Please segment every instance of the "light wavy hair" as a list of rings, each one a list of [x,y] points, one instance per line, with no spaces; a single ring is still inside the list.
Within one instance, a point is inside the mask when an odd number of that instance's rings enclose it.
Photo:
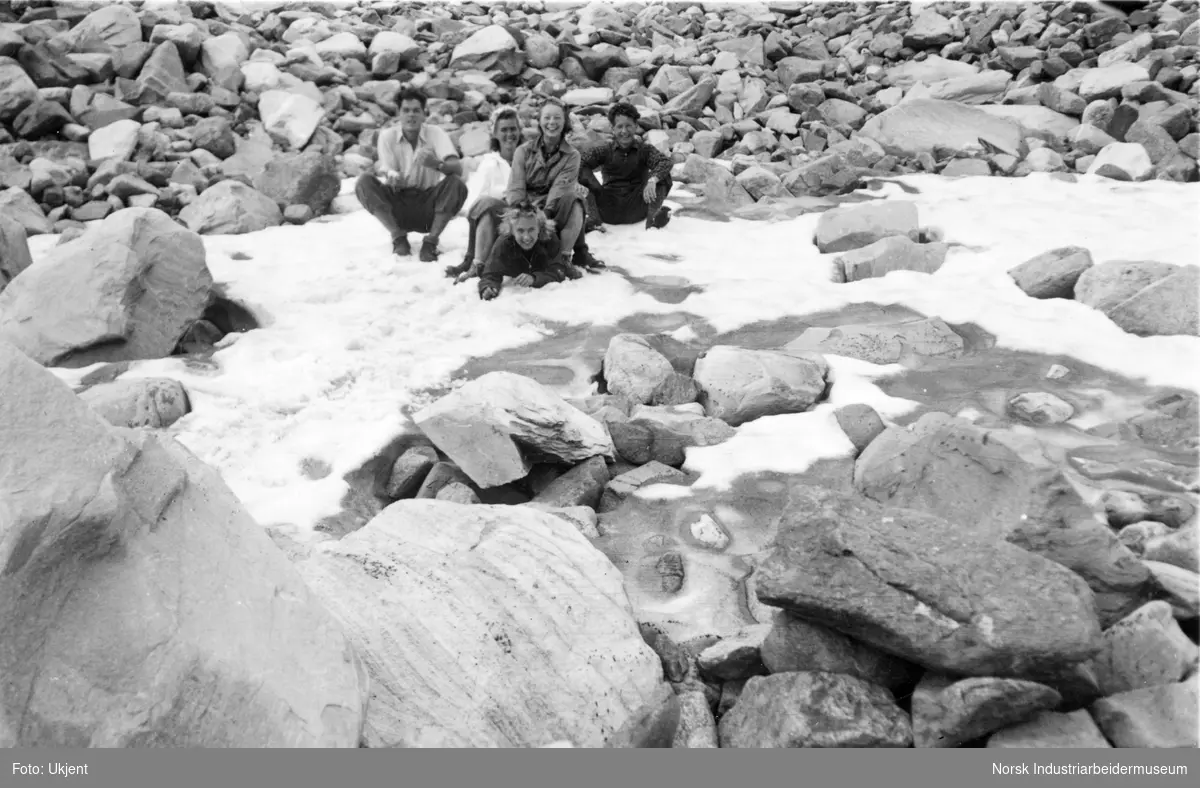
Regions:
[[[499,230],[502,235],[512,235],[512,225],[519,219],[525,217],[533,217],[537,223],[539,228],[538,237],[540,241],[553,238],[555,234],[555,221],[549,218],[539,206],[529,201],[525,201],[507,209],[503,215]]]

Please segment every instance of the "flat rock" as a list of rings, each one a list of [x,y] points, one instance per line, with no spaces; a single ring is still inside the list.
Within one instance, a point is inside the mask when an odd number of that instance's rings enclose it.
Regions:
[[[532,467],[531,452],[566,462],[580,462],[594,456],[615,459],[615,450],[610,437],[602,425],[529,378],[498,370],[469,382],[414,415],[414,420],[435,445],[454,461],[477,484],[484,488],[498,486],[524,477]]]
[[[506,74],[515,75],[520,73],[524,60],[524,55],[514,37],[501,25],[491,25],[477,31],[453,49],[450,60],[451,68],[461,69],[498,70]]]
[[[1200,617],[1200,574],[1174,565],[1151,560],[1143,560],[1143,565],[1149,570],[1160,597],[1170,604],[1176,617],[1182,620],[1188,620]]]
[[[860,453],[886,428],[879,414],[871,406],[861,403],[854,403],[838,408],[834,414],[839,425],[855,447],[856,452]]]
[[[1200,336],[1200,269],[1193,265],[1184,265],[1173,273],[1139,291],[1134,295],[1112,307],[1107,313],[1110,319],[1126,332],[1139,336],[1172,336],[1177,335]]]
[[[759,565],[758,600],[784,609],[933,670],[962,675],[1029,677],[1060,670],[1093,656],[1099,650],[1101,633],[1090,589],[1078,575],[1046,559],[1010,544],[973,537],[951,522],[912,510],[884,507],[867,500],[818,488],[793,491],[796,506],[783,516],[771,555]]]
[[[994,116],[978,108],[956,102],[927,99],[918,99],[904,102],[868,119],[860,131],[860,135],[874,139],[889,153],[899,156],[912,157],[939,149],[955,152],[982,150],[981,140],[1011,155],[1019,156],[1021,152],[1023,132],[1019,124],[1008,118]]]
[[[994,733],[989,737],[986,746],[992,748],[1112,748],[1087,710],[1080,709],[1069,713],[1046,711],[1039,712],[1027,720]]]
[[[736,705],[719,720],[720,745],[727,748],[838,747],[906,748],[912,745],[912,730],[907,716],[895,703],[886,689],[850,676],[828,673],[796,672],[751,678],[745,683]]]
[[[909,365],[924,359],[959,358],[965,353],[964,339],[939,318],[932,317],[885,324],[856,324],[833,327],[810,327],[784,347],[786,351],[815,351],[854,358],[876,364],[902,364]]]
[[[820,354],[803,352],[781,353],[773,351],[748,350],[731,346],[718,345],[713,347],[697,361],[694,374],[706,415],[720,419],[734,427],[765,416],[805,412],[824,394],[828,364]]]
[[[943,266],[948,249],[947,244],[938,242],[930,243],[916,243],[906,235],[894,235],[880,240],[866,246],[843,253],[835,261],[835,267],[841,267],[843,282],[852,282],[881,277],[893,272],[911,272],[933,274]]]
[[[437,501],[400,501],[388,507],[367,525],[337,541],[321,543],[296,567],[343,625],[367,664],[373,686],[364,739],[370,747],[537,747],[565,738],[581,747],[604,747],[632,723],[655,717],[670,701],[658,657],[641,637],[617,570],[575,528],[554,516],[525,507],[465,506]]]
[[[1198,535],[1200,528],[1193,522],[1186,526],[1159,536],[1152,537],[1146,540],[1142,554],[1145,559],[1176,566],[1195,573],[1200,573],[1200,542]]]
[[[926,674],[917,685],[912,695],[912,718],[914,745],[919,748],[951,748],[978,739],[1012,724],[1022,722],[1039,712],[1054,709],[1062,699],[1054,689],[1032,681],[987,677],[954,678],[930,672]]]
[[[584,461],[557,478],[534,497],[534,501],[556,507],[583,506],[597,508],[605,486],[611,479],[610,471],[603,457],[596,456]]]
[[[748,628],[729,637],[723,638],[716,643],[703,650],[697,657],[697,664],[704,675],[723,681],[728,680],[747,679],[753,676],[766,674],[767,670],[762,661],[760,647],[771,628],[770,624],[760,624]]]
[[[41,364],[83,366],[100,361],[161,358],[171,354],[189,327],[199,319],[209,300],[213,280],[205,262],[204,246],[197,235],[176,224],[164,213],[155,209],[129,208],[116,212],[74,241],[51,249],[0,293],[0,335]]]
[[[258,105],[259,113],[268,134],[284,142],[294,151],[306,146],[326,114],[321,104],[310,97],[302,94],[284,90],[268,90],[260,95]]]
[[[1149,72],[1141,65],[1134,63],[1119,63],[1105,67],[1088,69],[1084,73],[1078,88],[1079,95],[1086,101],[1091,101],[1112,98],[1119,98],[1124,87],[1130,84],[1150,80]]]
[[[1010,414],[1027,423],[1040,426],[1064,423],[1074,416],[1074,407],[1068,402],[1053,394],[1046,392],[1025,392],[1010,399],[1006,408]]]
[[[414,497],[420,489],[430,471],[439,460],[437,452],[432,446],[416,446],[408,448],[397,458],[390,472],[385,488],[385,494],[393,500]]]
[[[918,217],[916,204],[909,201],[887,201],[878,203],[839,207],[822,213],[818,221],[816,233],[816,245],[821,253],[844,252],[865,247],[878,241],[893,236],[906,236],[912,238],[919,233]]]
[[[0,494],[6,505],[0,535],[0,561],[6,568],[0,584],[0,616],[7,630],[0,665],[5,677],[0,744],[7,747],[355,748],[360,743],[369,693],[367,672],[346,635],[279,548],[245,510],[218,474],[167,435],[111,427],[52,374],[5,342],[0,342]]]
[[[686,484],[690,479],[685,473],[657,461],[651,461],[637,468],[615,476],[605,487],[598,511],[602,513],[616,510],[624,500],[642,487],[654,484]]]
[[[1072,246],[1055,248],[1034,257],[1009,270],[1009,275],[1021,290],[1033,298],[1073,298],[1077,281],[1083,273],[1093,266],[1093,259],[1088,249]]]
[[[981,106],[980,110],[988,114],[1010,120],[1020,125],[1029,135],[1049,139],[1065,139],[1081,124],[1078,119],[1046,107],[1034,105],[998,104],[994,105]]]
[[[1106,737],[1117,748],[1197,748],[1200,723],[1197,710],[1200,705],[1200,681],[1193,677],[1189,681],[1138,689],[1101,699],[1088,709]]]

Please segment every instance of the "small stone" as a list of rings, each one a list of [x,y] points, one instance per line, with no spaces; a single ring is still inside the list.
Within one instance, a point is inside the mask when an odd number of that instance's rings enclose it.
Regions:
[[[879,414],[869,405],[855,403],[838,408],[834,414],[839,424],[855,448],[856,454],[862,452],[870,442],[885,430],[885,426]]]
[[[1080,709],[1069,713],[1042,711],[1026,721],[994,733],[989,739],[986,746],[992,748],[1112,748],[1087,710]]]
[[[314,216],[312,208],[308,205],[299,204],[297,205],[290,205],[285,208],[283,212],[284,219],[287,223],[301,225],[311,221]]]
[[[1160,599],[1147,603],[1112,626],[1104,632],[1102,649],[1090,662],[1104,695],[1108,696],[1143,688],[1179,682],[1195,668],[1200,658],[1200,648],[1186,636],[1173,616],[1170,605]]]
[[[1146,520],[1132,523],[1121,528],[1118,534],[1118,541],[1130,549],[1134,554],[1143,555],[1147,543],[1153,539],[1167,534],[1171,531],[1165,524]]]
[[[1107,738],[1118,748],[1197,748],[1200,727],[1198,687],[1200,683],[1195,677],[1187,681],[1138,689],[1101,699],[1090,706],[1090,712]]]
[[[1053,709],[1062,701],[1059,693],[1050,687],[1027,680],[984,677],[971,677],[958,680],[931,672],[924,675],[912,694],[912,717],[914,745],[919,748],[937,748],[954,747],[979,738],[1017,722],[1021,722],[1036,712]]]
[[[436,500],[468,505],[479,504],[480,500],[474,491],[467,485],[459,482],[451,482],[439,490],[435,496]]]
[[[686,484],[690,478],[681,471],[656,461],[652,461],[633,470],[615,477],[605,487],[597,511],[602,513],[614,510],[628,497],[644,486],[663,483],[672,484]]]
[[[720,640],[700,653],[696,661],[703,674],[711,678],[724,681],[748,678],[759,675],[765,675],[767,671],[762,661],[760,649],[763,641],[770,630],[770,625],[759,624],[745,629],[732,636]]]
[[[432,446],[417,446],[408,449],[395,461],[385,488],[385,494],[395,500],[412,497],[417,493],[429,472],[438,461],[438,453]]]
[[[1027,392],[1019,395],[1010,400],[1008,404],[1009,412],[1016,417],[1028,423],[1040,426],[1064,423],[1074,416],[1074,409],[1071,404],[1052,394],[1045,392]]]
[[[1070,369],[1062,365],[1056,364],[1052,364],[1046,373],[1045,378],[1054,380],[1061,379],[1070,374]]]

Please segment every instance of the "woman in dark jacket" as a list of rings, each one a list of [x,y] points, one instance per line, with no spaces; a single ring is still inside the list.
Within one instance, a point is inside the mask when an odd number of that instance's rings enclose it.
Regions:
[[[561,258],[559,240],[554,230],[554,223],[535,205],[527,200],[506,212],[501,228],[501,234],[494,244],[480,279],[479,293],[482,300],[491,300],[499,295],[505,277],[511,277],[513,285],[537,288],[566,278],[565,266]]]

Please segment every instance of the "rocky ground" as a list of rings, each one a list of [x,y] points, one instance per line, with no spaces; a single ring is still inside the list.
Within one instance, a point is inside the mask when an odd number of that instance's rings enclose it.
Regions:
[[[343,179],[367,170],[402,83],[427,90],[433,120],[451,130],[470,165],[487,147],[486,117],[501,103],[515,103],[528,121],[544,95],[562,96],[575,113],[579,145],[605,137],[604,109],[620,97],[639,107],[647,140],[676,158],[676,173],[713,216],[831,207],[824,198],[900,172],[1019,177],[1037,171],[1136,180],[1197,180],[1197,5],[1150,3],[1128,14],[1092,4],[609,4],[195,3],[139,5],[12,2],[0,14],[0,501],[1,740],[5,745],[400,746],[950,747],[1196,747],[1200,402],[1194,391],[1150,391],[1135,417],[1090,427],[1065,457],[1018,436],[1063,425],[1083,403],[1069,385],[1079,370],[1047,364],[991,423],[931,409],[903,426],[857,404],[837,412],[855,455],[797,478],[752,480],[753,535],[714,506],[697,516],[640,502],[635,490],[689,483],[684,450],[718,444],[760,417],[807,411],[830,398],[829,354],[932,371],[982,352],[972,332],[933,316],[809,328],[769,348],[680,342],[661,334],[616,334],[597,365],[597,396],[568,402],[530,378],[504,371],[481,375],[414,415],[421,439],[394,444],[355,476],[356,497],[316,545],[278,545],[254,522],[218,475],[163,431],[191,407],[178,381],[117,379],[131,360],[208,354],[225,333],[253,329],[253,320],[214,285],[200,237],[310,221],[330,211]],[[1196,268],[1151,261],[1093,262],[1093,250],[1068,246],[1015,265],[1010,276],[1030,298],[1079,300],[1137,336],[1199,335]],[[882,201],[825,209],[812,243],[837,257],[837,282],[939,269],[947,247],[907,203]],[[735,544],[739,574],[719,600],[731,613],[709,628],[656,609]],[[100,365],[74,393],[44,368]],[[27,237],[59,233],[59,246],[33,263]]]

